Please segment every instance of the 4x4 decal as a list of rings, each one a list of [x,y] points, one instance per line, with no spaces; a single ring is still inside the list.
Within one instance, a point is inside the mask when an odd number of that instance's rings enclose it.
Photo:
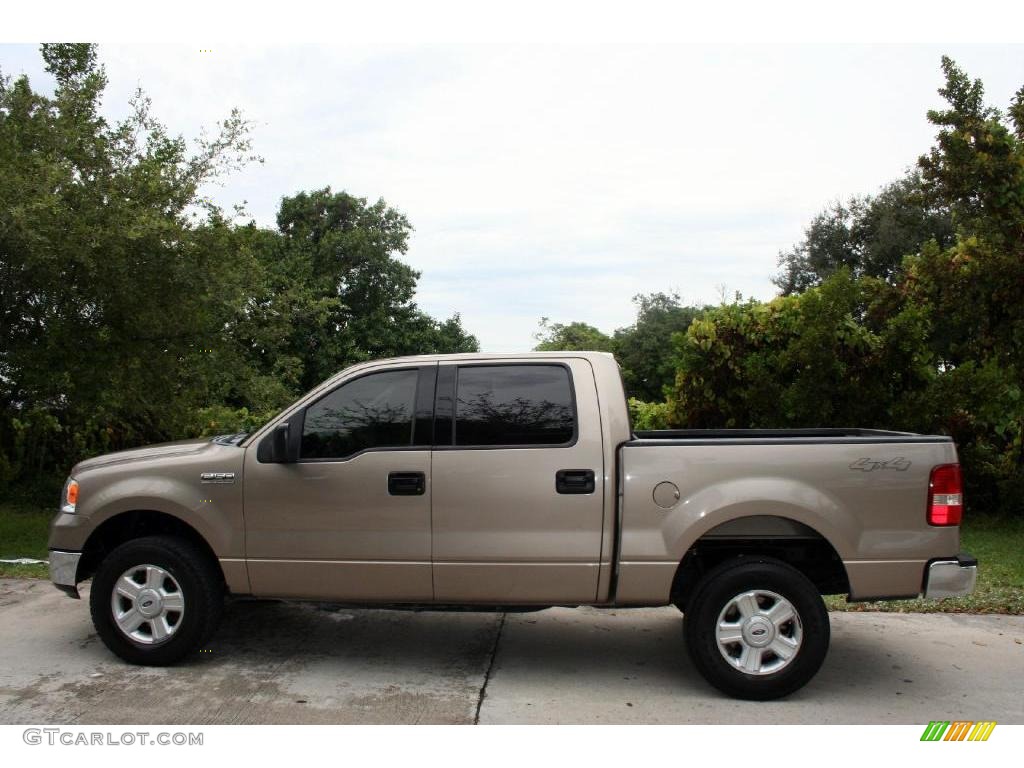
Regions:
[[[887,469],[899,471],[906,471],[911,465],[911,461],[903,457],[898,457],[886,460],[875,460],[865,457],[857,460],[849,465],[849,469],[869,472],[879,469]]]

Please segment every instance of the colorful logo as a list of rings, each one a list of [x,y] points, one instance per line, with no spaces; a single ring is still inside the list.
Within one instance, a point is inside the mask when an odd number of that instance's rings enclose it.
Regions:
[[[997,723],[993,721],[931,721],[926,728],[920,739],[922,741],[987,741]]]

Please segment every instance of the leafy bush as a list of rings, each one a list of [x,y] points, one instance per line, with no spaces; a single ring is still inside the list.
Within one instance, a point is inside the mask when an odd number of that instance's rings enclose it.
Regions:
[[[644,402],[635,398],[628,398],[629,413],[632,424],[634,430],[656,430],[669,428],[671,419],[671,411],[668,403],[658,403]]]

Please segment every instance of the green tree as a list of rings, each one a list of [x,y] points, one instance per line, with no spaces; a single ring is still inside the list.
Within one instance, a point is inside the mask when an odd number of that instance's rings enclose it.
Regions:
[[[411,227],[405,216],[381,200],[371,204],[361,198],[326,188],[284,198],[277,219],[277,234],[256,230],[249,235],[264,278],[262,293],[252,298],[241,335],[248,335],[253,365],[264,373],[287,382],[294,392],[308,389],[348,365],[370,359],[408,354],[477,351],[478,341],[464,330],[458,314],[440,323],[421,311],[413,300],[418,273],[398,258],[406,252]]]
[[[873,426],[950,434],[956,440],[965,476],[968,503],[975,509],[1019,515],[1024,509],[1024,245],[1024,87],[1016,93],[1007,115],[985,104],[981,81],[969,79],[948,57],[943,59],[945,109],[928,112],[928,118],[938,129],[935,146],[919,160],[919,170],[877,196],[834,207],[811,222],[805,241],[783,257],[784,272],[777,281],[786,295],[768,303],[749,302],[716,308],[694,322],[685,338],[677,337],[680,366],[672,399],[672,423],[681,426]]]
[[[591,351],[612,352],[612,339],[597,328],[581,322],[573,322],[568,324],[550,323],[547,317],[543,317],[540,322],[538,331],[533,335],[538,344],[533,348],[537,351]]]
[[[1024,237],[1024,165],[1021,160],[1024,137],[1024,85],[1016,93],[1009,110],[1010,126],[1001,111],[984,103],[984,89],[980,80],[972,80],[948,57],[942,57],[942,67],[947,82],[938,92],[948,101],[949,109],[928,111],[928,119],[940,129],[931,151],[919,159],[927,195],[934,205],[949,207],[958,233],[969,233],[1000,247],[1018,250]]]
[[[703,308],[683,305],[677,293],[657,293],[635,295],[633,300],[637,308],[637,319],[631,326],[617,329],[611,337],[594,327],[582,322],[573,322],[568,324],[552,323],[542,317],[539,330],[534,336],[538,343],[533,349],[540,351],[558,351],[563,350],[612,352],[619,363],[627,395],[642,401],[663,400],[674,379],[676,366],[671,336],[686,330]]]
[[[883,188],[876,196],[854,196],[844,203],[835,201],[814,218],[806,229],[802,241],[778,256],[782,270],[773,280],[785,296],[816,286],[842,268],[848,269],[852,275],[878,277],[894,283],[900,277],[904,257],[917,252],[923,242],[933,240],[942,248],[953,242],[953,227],[949,209],[933,196],[925,195],[921,174],[913,172]]]
[[[986,508],[1021,514],[1024,510],[1024,398],[1022,392],[1024,377],[1024,87],[1017,91],[1009,109],[1009,121],[1001,111],[985,104],[982,82],[971,79],[946,56],[941,63],[947,81],[940,91],[949,108],[928,112],[929,120],[939,128],[935,146],[919,160],[926,194],[937,204],[949,208],[956,231],[956,242],[945,248],[930,242],[908,261],[905,291],[909,299],[926,312],[933,327],[930,343],[943,371],[934,392],[935,410],[941,409],[945,429],[956,438],[967,468],[968,492]]]
[[[675,378],[676,362],[671,338],[678,333],[685,333],[694,319],[703,311],[701,307],[682,305],[679,294],[658,292],[645,295],[636,295],[633,300],[637,307],[637,317],[634,325],[616,330],[612,340],[612,349],[622,369],[624,384],[628,394],[643,401],[663,401]]]
[[[1024,142],[1024,87],[1017,92],[1010,110],[1012,126],[1005,125],[1001,111],[984,105],[981,81],[971,81],[949,58],[942,58],[947,85],[939,92],[948,100],[950,109],[929,111],[929,120],[939,128],[936,146],[919,160],[929,198],[951,209],[958,241],[949,249],[928,245],[910,264],[908,286],[918,301],[930,307],[936,324],[935,347],[943,361],[954,366],[967,359],[994,359],[1000,364],[1024,372]]]
[[[33,91],[26,77],[0,79],[0,452],[4,457],[0,471],[8,478],[33,476],[76,455],[177,433],[191,409],[206,398],[218,377],[216,355],[201,350],[222,349],[223,329],[233,315],[233,304],[247,292],[248,264],[217,249],[231,246],[230,227],[217,209],[201,200],[199,186],[253,159],[246,120],[233,111],[210,140],[198,140],[192,149],[152,117],[148,100],[137,93],[128,118],[110,125],[99,111],[106,78],[93,45],[43,45],[42,55],[57,84],[52,98]]]
[[[53,95],[37,93],[24,76],[13,81],[0,75],[0,489],[32,482],[56,483],[76,459],[108,450],[204,433],[251,429],[297,395],[351,362],[408,353],[472,351],[478,346],[457,315],[439,322],[418,308],[413,299],[418,274],[399,259],[406,249],[410,226],[404,215],[384,204],[324,189],[283,198],[276,229],[236,225],[202,195],[202,186],[253,161],[248,122],[233,110],[210,138],[191,142],[171,134],[151,113],[149,100],[138,91],[126,120],[110,124],[99,109],[107,80],[92,44],[43,45],[42,55],[57,84]]]

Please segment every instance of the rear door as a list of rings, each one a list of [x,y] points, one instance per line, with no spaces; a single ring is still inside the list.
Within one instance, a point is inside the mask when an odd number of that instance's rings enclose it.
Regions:
[[[584,603],[596,599],[603,521],[603,458],[601,427],[593,372],[587,360],[548,361],[513,360],[472,364],[442,363],[439,368],[435,412],[435,444],[432,461],[433,569],[435,599],[440,602],[517,603]]]

